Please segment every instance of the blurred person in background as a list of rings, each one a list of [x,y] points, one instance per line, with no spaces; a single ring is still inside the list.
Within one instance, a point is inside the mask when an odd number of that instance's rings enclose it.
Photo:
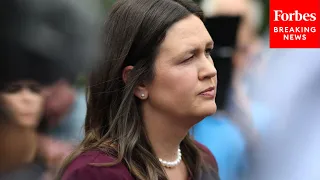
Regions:
[[[0,22],[1,26],[0,35],[0,74],[0,82],[2,89],[2,104],[5,120],[12,123],[1,123],[1,128],[7,129],[4,137],[5,148],[0,149],[10,154],[0,159],[1,163],[4,167],[4,172],[0,174],[1,179],[38,179],[45,170],[57,169],[71,147],[70,143],[65,143],[58,141],[53,137],[48,136],[48,129],[54,128],[69,110],[74,98],[74,91],[70,84],[76,79],[80,72],[85,73],[99,55],[99,36],[100,10],[97,6],[97,2],[72,1],[21,0],[5,0],[0,2]],[[33,114],[39,111],[38,118],[34,117],[32,129],[26,126],[17,126],[18,122],[22,122],[20,117],[15,117],[19,110],[11,112],[13,105],[18,106],[27,111],[31,109]],[[31,99],[36,104],[36,96],[41,104],[40,109],[36,106],[27,107],[20,100]],[[23,154],[12,150],[26,150]],[[22,143],[7,140],[11,139],[18,139]],[[19,128],[24,130],[19,135]],[[38,90],[45,93],[37,93]],[[23,145],[26,149],[20,149]],[[41,130],[41,134],[36,131]]]
[[[285,179],[296,180],[306,179],[307,180],[317,180],[320,178],[319,167],[320,156],[319,155],[320,146],[319,142],[320,134],[319,126],[320,88],[320,61],[318,61],[320,57],[320,51],[317,49],[267,49],[264,53],[269,58],[262,78],[261,79],[264,83],[259,84],[258,94],[257,95],[273,113],[274,119],[265,123],[265,131],[258,145],[255,149],[250,170],[250,180],[281,180]]]
[[[39,178],[44,171],[57,168],[66,155],[73,149],[71,144],[59,141],[45,133],[48,127],[53,128],[58,122],[49,124],[53,120],[57,121],[65,113],[72,102],[72,92],[67,83],[65,85],[61,82],[52,82],[53,85],[48,84],[48,81],[43,79],[43,75],[36,73],[36,69],[30,68],[29,64],[37,63],[38,59],[27,56],[20,56],[18,60],[14,58],[17,54],[21,53],[21,50],[9,48],[7,47],[8,51],[1,53],[2,60],[0,63],[1,67],[0,76],[0,94],[2,110],[6,116],[2,117],[1,125],[2,145],[0,151],[3,157],[1,160],[1,179],[13,179],[26,178],[35,179]],[[46,119],[43,117],[49,117],[54,114],[56,118]],[[48,124],[51,126],[46,125],[41,127],[41,124]],[[61,87],[68,91],[62,91]]]
[[[61,79],[56,82],[48,87],[47,85],[46,90],[48,95],[46,99],[45,108],[45,114],[43,114],[47,117],[48,125],[49,126],[56,126],[58,125],[60,120],[64,118],[62,117],[69,112],[73,103],[74,103],[75,99],[75,90],[71,83],[69,81],[62,79]]]
[[[1,82],[0,95],[2,110],[5,114],[1,120],[0,130],[1,128],[1,143],[2,145],[0,149],[1,154],[0,169],[0,179],[17,179],[21,178],[36,179],[40,177],[43,171],[47,168],[57,168],[66,155],[71,151],[72,146],[55,140],[46,135],[40,135],[37,130],[45,111],[45,103],[47,100],[49,93],[43,85],[36,80],[38,78],[27,77],[27,73],[19,78],[15,77],[15,79],[11,81]],[[2,72],[1,75],[6,75],[6,79],[9,79],[8,75]],[[15,71],[17,69],[10,69],[11,71]],[[61,105],[65,101],[61,101]]]
[[[57,129],[64,120],[65,122],[64,116],[69,113],[74,102],[75,96],[75,91],[68,81],[62,79],[45,88],[46,94],[47,94],[44,105],[44,114],[42,118],[42,122],[38,128],[38,152],[39,156],[43,158],[46,166],[50,170],[46,176],[52,176],[55,171],[61,164],[65,157],[73,150],[74,146],[77,142],[71,140],[64,132],[60,132],[59,136],[50,133],[50,131]],[[71,131],[74,127],[67,126],[66,128]],[[74,121],[81,121],[81,119],[71,119]]]
[[[77,150],[66,162],[59,175],[58,179],[68,180],[107,179],[113,180],[120,179],[164,180],[168,179],[177,180],[193,179],[197,180],[218,179],[218,171],[214,157],[207,148],[191,139],[188,133],[190,128],[206,116],[214,113],[216,109],[215,99],[216,73],[210,53],[213,47],[213,42],[203,23],[202,10],[190,0],[119,0],[113,7],[109,17],[106,22],[105,49],[105,56],[102,61],[93,72],[89,82],[88,96],[88,108],[85,125],[85,138]]]
[[[9,82],[7,84],[1,87],[0,92],[1,105],[3,110],[7,113],[6,119],[1,119],[0,132],[1,142],[0,154],[1,158],[0,165],[0,179],[3,178],[2,175],[13,170],[20,169],[24,166],[33,163],[37,155],[37,133],[36,129],[40,121],[40,119],[43,113],[43,105],[45,98],[42,91],[42,87],[38,82],[31,80],[21,80],[17,81]]]
[[[51,169],[57,169],[66,156],[70,153],[73,148],[73,144],[59,140],[47,133],[47,129],[54,129],[61,120],[63,115],[68,112],[73,101],[74,94],[74,90],[68,83],[61,80],[50,86],[38,83],[36,80],[24,80],[25,76],[19,80],[15,80],[11,82],[1,82],[2,86],[0,90],[0,95],[3,111],[6,115],[1,122],[2,147],[0,150],[2,156],[0,169],[2,173],[18,170],[16,174],[21,174],[21,177],[35,178],[38,172],[40,175],[46,168]],[[18,179],[18,176],[9,173],[9,179]],[[15,69],[10,70],[15,72]],[[31,177],[27,175],[32,175]]]
[[[261,43],[257,34],[260,20],[259,16],[261,7],[257,2],[246,0],[228,0],[224,1],[214,0],[203,0],[201,3],[206,16],[206,26],[209,32],[214,39],[215,43],[215,49],[211,54],[218,72],[218,83],[217,100],[218,112],[214,115],[206,118],[194,127],[194,133],[195,139],[206,145],[216,156],[219,168],[220,174],[222,180],[232,180],[241,179],[244,175],[247,168],[247,153],[250,148],[257,140],[258,136],[252,115],[251,103],[247,93],[243,80],[248,62],[259,49],[257,45]]]

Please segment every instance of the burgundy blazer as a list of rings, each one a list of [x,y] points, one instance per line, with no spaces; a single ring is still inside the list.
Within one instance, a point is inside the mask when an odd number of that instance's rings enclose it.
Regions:
[[[62,180],[107,180],[105,179],[112,180],[134,180],[134,177],[130,173],[125,165],[122,163],[109,167],[100,167],[89,165],[91,163],[104,163],[113,162],[114,158],[100,151],[96,150],[97,151],[89,151],[81,154],[70,164],[66,170],[63,175]],[[211,153],[208,148],[201,144],[196,141],[196,145],[208,155],[206,160],[213,164],[212,165],[218,173],[218,169],[216,161],[214,157]]]

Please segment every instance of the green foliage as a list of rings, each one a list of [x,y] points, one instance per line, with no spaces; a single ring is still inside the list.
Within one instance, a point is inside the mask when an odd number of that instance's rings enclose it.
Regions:
[[[198,4],[202,1],[200,0],[192,0]]]
[[[80,75],[79,75],[73,85],[78,88],[82,88],[87,84],[87,80],[88,76],[87,74],[82,74]]]
[[[264,11],[263,18],[263,22],[262,26],[260,30],[260,34],[262,34],[266,32],[267,30],[268,32],[269,20],[269,0],[263,0],[262,3],[263,1]]]
[[[110,9],[112,5],[116,0],[103,0],[104,5],[106,9]]]

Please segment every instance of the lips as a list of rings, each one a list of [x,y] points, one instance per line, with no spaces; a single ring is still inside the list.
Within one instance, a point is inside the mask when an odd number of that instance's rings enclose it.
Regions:
[[[205,96],[210,98],[214,98],[215,96],[215,88],[214,87],[210,87],[205,90],[199,93],[199,95]]]
[[[34,116],[36,113],[21,113],[20,115],[24,117]]]

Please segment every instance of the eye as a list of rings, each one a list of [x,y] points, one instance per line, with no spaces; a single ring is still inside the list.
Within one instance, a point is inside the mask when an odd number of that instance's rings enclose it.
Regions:
[[[193,53],[193,55],[182,61],[182,63],[184,63],[188,62],[193,59],[195,55]]]
[[[41,93],[42,89],[43,88],[39,85],[37,84],[31,84],[33,85],[29,85],[29,89],[34,93]]]
[[[207,48],[205,51],[206,57],[210,57],[213,50],[212,48]]]
[[[9,85],[3,89],[3,92],[12,94],[15,93],[19,92],[22,88],[22,86],[21,85],[13,84],[11,85]]]

